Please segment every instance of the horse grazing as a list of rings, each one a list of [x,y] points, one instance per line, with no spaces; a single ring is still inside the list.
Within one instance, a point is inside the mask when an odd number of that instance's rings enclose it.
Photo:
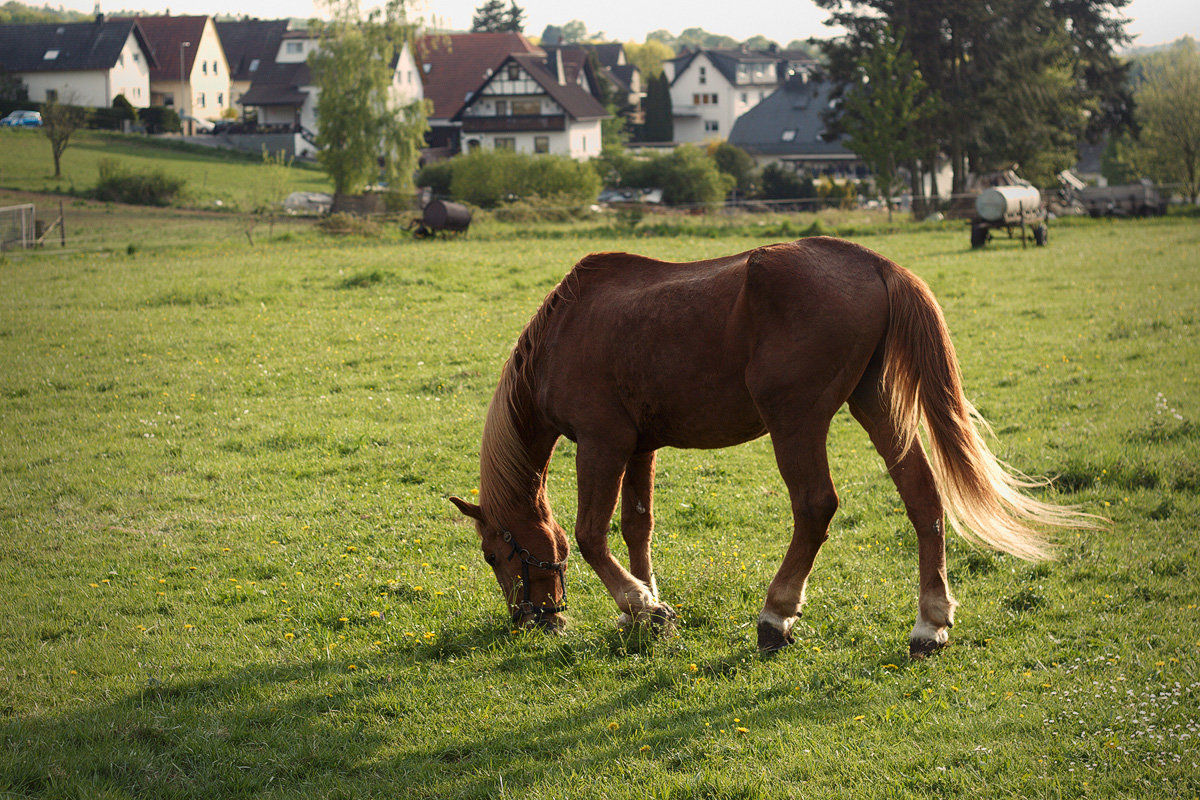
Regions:
[[[450,498],[476,525],[485,559],[494,571],[515,622],[557,630],[564,622],[568,537],[554,519],[546,495],[547,466],[559,436],[577,442],[578,509],[575,536],[583,556],[601,579],[622,613],[637,621],[669,621],[676,613],[658,597],[650,552],[656,450],[662,447],[721,448],[769,434],[794,515],[794,534],[758,618],[758,647],[769,652],[790,644],[810,572],[839,501],[827,465],[826,443],[831,417],[846,402],[887,465],[919,540],[919,610],[910,637],[910,653],[917,658],[946,645],[956,606],[947,581],[943,513],[960,533],[994,549],[1034,561],[1052,551],[1045,527],[1092,527],[1086,515],[1032,498],[1022,491],[1037,484],[1012,473],[992,455],[979,431],[988,427],[964,396],[957,359],[940,307],[926,284],[906,269],[858,244],[822,237],[766,246],[729,257],[678,264],[618,252],[588,255],[552,290],[518,338],[488,409],[482,437],[479,505]],[[620,495],[621,531],[630,552],[628,571],[612,556],[605,538]],[[922,419],[932,447],[928,459],[917,431]]]

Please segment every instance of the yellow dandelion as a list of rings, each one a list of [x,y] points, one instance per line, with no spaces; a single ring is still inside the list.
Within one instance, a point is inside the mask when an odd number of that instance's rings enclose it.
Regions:
[[[736,732],[743,735],[748,733],[749,731],[747,728],[743,727],[737,727]]]
[[[419,586],[414,586],[413,585],[412,590],[416,592],[420,592],[423,591],[423,586]]]
[[[353,671],[357,670],[357,666],[353,664],[349,664],[347,668],[349,671]]]
[[[89,586],[93,588],[99,588],[99,584],[95,583],[90,583]]]
[[[167,583],[166,579],[159,578],[158,581],[159,584],[163,584]]]
[[[651,750],[651,749],[650,745],[646,744],[648,745],[643,745],[639,750],[639,752],[647,752]]]
[[[471,489],[471,494],[476,496],[480,493],[478,489]]]
[[[698,668],[697,664],[693,663],[692,663],[690,664],[689,665],[689,671],[693,672],[697,672],[699,668]]]
[[[231,550],[231,548],[227,547],[223,547],[222,550],[222,552],[230,552]]]
[[[865,715],[858,715],[853,718],[854,721],[861,721],[865,719]]]
[[[381,617],[381,612],[377,610],[373,610],[370,612],[370,616],[374,618],[378,618]]]
[[[342,623],[346,623],[350,621],[348,617],[341,617],[337,620]]]
[[[290,641],[294,639],[295,638],[294,633],[289,632],[284,634],[284,639],[288,641]]]
[[[427,632],[424,634],[424,638],[428,640],[431,639],[435,638],[436,634],[432,632]]]
[[[186,630],[191,630],[195,627],[191,624],[186,624],[183,626],[185,631]]]
[[[608,730],[613,731],[617,730],[619,727],[619,723],[615,721],[611,721],[607,726]]]
[[[74,676],[78,675],[78,672],[75,670],[70,670],[68,674]]]

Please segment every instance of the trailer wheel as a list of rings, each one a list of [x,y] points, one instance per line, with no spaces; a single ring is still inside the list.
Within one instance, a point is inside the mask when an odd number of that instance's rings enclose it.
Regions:
[[[972,248],[977,249],[982,247],[987,243],[989,236],[988,226],[982,223],[973,223],[971,229],[971,234],[970,239]]]
[[[1035,244],[1038,246],[1045,246],[1048,240],[1048,228],[1043,222],[1034,227],[1033,233]]]

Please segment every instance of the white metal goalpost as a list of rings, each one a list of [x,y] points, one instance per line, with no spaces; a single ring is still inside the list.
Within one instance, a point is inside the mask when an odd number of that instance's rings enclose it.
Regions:
[[[0,251],[19,248],[26,248],[32,246],[36,240],[36,210],[34,204],[23,204],[0,208]]]

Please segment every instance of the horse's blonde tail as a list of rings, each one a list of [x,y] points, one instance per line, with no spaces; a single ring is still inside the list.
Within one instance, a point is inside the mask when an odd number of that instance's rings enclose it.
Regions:
[[[882,388],[903,453],[916,443],[919,422],[924,421],[931,445],[931,465],[948,519],[961,536],[1029,561],[1053,557],[1054,544],[1046,528],[1096,528],[1099,518],[1030,497],[1023,491],[1049,482],[1020,475],[996,458],[988,447],[980,431],[991,433],[990,427],[965,397],[957,358],[941,309],[928,286],[910,271],[887,261],[881,269],[889,297],[889,317],[884,354]]]

